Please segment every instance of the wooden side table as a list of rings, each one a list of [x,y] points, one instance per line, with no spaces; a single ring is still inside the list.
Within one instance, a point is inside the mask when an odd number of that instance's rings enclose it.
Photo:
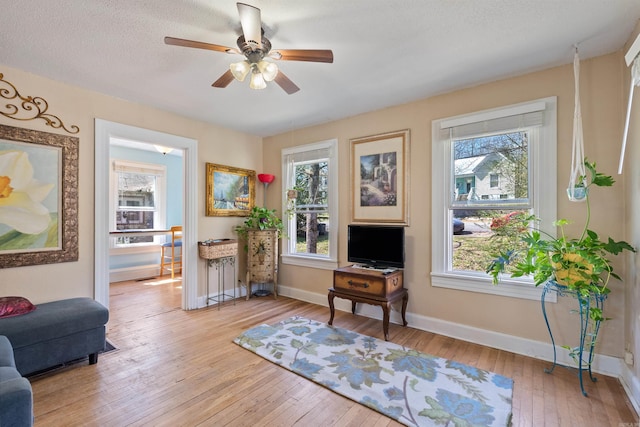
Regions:
[[[219,310],[226,297],[233,299],[233,303],[235,306],[236,292],[236,272],[235,267],[238,244],[237,240],[227,239],[209,239],[209,240],[198,242],[199,256],[206,260],[206,305],[208,306],[210,301],[217,302]],[[225,267],[228,263],[233,269],[233,296],[225,294]],[[218,278],[218,292],[216,296],[210,296],[210,267],[215,266]]]
[[[379,305],[383,311],[383,327],[384,337],[388,342],[389,316],[392,303],[402,299],[402,313],[403,326],[407,326],[406,316],[406,308],[408,300],[408,292],[403,286],[403,271],[399,270],[386,274],[380,271],[350,267],[345,267],[334,270],[334,287],[329,289],[328,299],[330,310],[330,319],[328,324],[332,325],[335,313],[334,301],[335,297],[352,300],[352,313],[355,314],[356,302],[365,303],[373,305]]]

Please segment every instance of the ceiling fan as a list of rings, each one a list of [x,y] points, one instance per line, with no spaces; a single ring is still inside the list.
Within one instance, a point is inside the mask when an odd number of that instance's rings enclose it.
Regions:
[[[293,94],[300,89],[279,70],[276,64],[265,59],[301,61],[331,63],[333,62],[333,52],[329,50],[285,49],[271,50],[271,43],[265,36],[262,27],[260,9],[243,3],[237,3],[238,10],[243,34],[237,40],[238,49],[214,44],[171,37],[164,37],[165,44],[216,51],[231,54],[241,54],[245,56],[245,60],[237,63],[232,63],[229,70],[211,85],[217,88],[225,88],[235,79],[242,82],[250,73],[250,88],[255,89],[265,89],[267,81],[275,81],[287,94]]]

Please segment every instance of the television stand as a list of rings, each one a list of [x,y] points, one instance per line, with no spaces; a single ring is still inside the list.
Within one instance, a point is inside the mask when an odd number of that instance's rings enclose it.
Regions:
[[[328,299],[330,310],[330,319],[328,324],[332,325],[335,313],[334,302],[335,297],[352,300],[352,313],[355,314],[356,302],[378,305],[383,309],[383,327],[384,337],[388,342],[389,316],[392,303],[402,300],[402,313],[403,326],[407,326],[406,315],[406,308],[408,300],[408,292],[403,286],[403,270],[397,270],[387,273],[380,271],[364,268],[355,268],[351,266],[334,270],[334,286],[329,289]]]

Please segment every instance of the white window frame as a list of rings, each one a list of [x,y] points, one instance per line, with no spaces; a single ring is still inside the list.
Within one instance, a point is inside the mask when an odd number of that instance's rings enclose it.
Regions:
[[[109,188],[109,218],[110,230],[116,230],[116,213],[118,206],[118,175],[116,169],[120,169],[120,172],[137,173],[151,173],[157,176],[155,193],[156,198],[155,202],[156,206],[154,217],[154,223],[157,229],[162,229],[166,228],[166,181],[167,169],[165,165],[150,163],[146,163],[126,160],[112,159],[109,174],[109,179],[110,183]],[[110,248],[118,253],[139,253],[149,251],[151,246],[155,247],[161,244],[166,240],[166,236],[162,235],[155,235],[152,242],[125,244],[116,244],[117,237],[110,238]]]
[[[328,198],[329,226],[328,230],[329,236],[329,255],[319,254],[295,253],[294,249],[296,241],[295,224],[295,218],[284,217],[283,221],[285,225],[286,236],[283,237],[282,254],[281,259],[283,264],[288,264],[315,268],[332,270],[338,267],[338,236],[339,224],[338,201],[338,157],[337,153],[338,143],[337,138],[325,141],[286,148],[281,151],[282,167],[282,197],[283,203],[281,212],[287,212],[287,190],[294,188],[295,178],[291,165],[288,161],[289,156],[307,153],[311,154],[315,151],[322,150],[330,152],[328,156],[318,157],[317,160],[328,159],[328,182],[327,189],[329,193]],[[307,161],[312,160],[307,157]]]
[[[543,107],[544,120],[542,125],[531,130],[530,151],[530,172],[529,187],[533,213],[541,219],[540,226],[551,235],[555,235],[555,228],[551,226],[557,215],[557,97],[550,97],[542,99],[464,115],[436,120],[432,121],[432,269],[431,276],[432,286],[527,299],[541,299],[542,287],[536,287],[530,277],[514,278],[504,275],[497,286],[492,285],[490,276],[486,273],[453,271],[451,258],[453,241],[453,234],[450,208],[451,204],[452,173],[450,169],[453,154],[451,138],[444,138],[442,130],[448,127],[475,123],[517,115]],[[555,299],[555,293],[547,293],[547,300]]]
[[[495,173],[491,173],[489,177],[490,181],[490,188],[499,188],[500,186],[500,174]],[[495,184],[494,186],[493,179],[495,176]]]

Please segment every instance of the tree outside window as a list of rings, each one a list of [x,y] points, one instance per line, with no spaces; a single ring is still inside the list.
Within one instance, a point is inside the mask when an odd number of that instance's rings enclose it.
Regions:
[[[527,131],[520,131],[477,138],[454,140],[454,176],[456,184],[456,201],[463,203],[463,207],[452,210],[454,217],[464,221],[466,231],[453,237],[452,258],[452,270],[484,272],[488,264],[493,258],[496,246],[503,239],[504,227],[495,227],[500,219],[521,212],[523,208],[511,209],[507,205],[516,200],[526,199],[529,193],[528,180],[529,137]],[[498,188],[498,180],[503,181],[503,186]],[[480,202],[480,206],[476,206],[475,201]]]
[[[294,204],[296,231],[296,253],[304,253],[329,255],[327,227],[329,223],[327,180],[328,163],[324,161],[301,164],[294,165],[295,184],[294,188],[298,194]]]
[[[337,244],[338,226],[337,201],[338,197],[337,178],[337,139],[287,148],[282,150],[282,161],[284,181],[283,189],[284,209],[290,214],[286,223],[286,237],[283,245],[282,262],[286,264],[293,264],[326,269],[333,269],[337,267]]]

